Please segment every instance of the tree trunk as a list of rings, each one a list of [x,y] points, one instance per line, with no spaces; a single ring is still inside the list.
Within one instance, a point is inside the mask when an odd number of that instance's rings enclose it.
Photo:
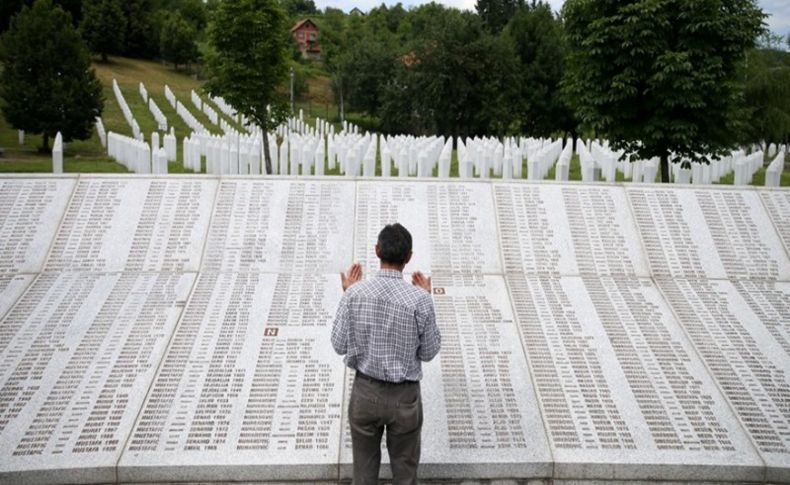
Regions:
[[[49,142],[49,137],[48,133],[44,132],[42,135],[42,144],[39,150],[42,153],[50,153]]]
[[[344,120],[345,122],[344,111],[344,104],[343,91],[342,80],[340,83],[340,118],[341,124]]]
[[[661,180],[662,183],[669,183],[670,181],[668,154],[665,153],[660,156]]]
[[[103,52],[102,51],[101,56],[102,63],[107,63],[108,61],[108,56],[106,52]]]
[[[273,173],[270,153],[269,147],[268,130],[265,123],[263,128],[262,126],[263,134],[263,145],[265,165],[265,172],[268,176]]]

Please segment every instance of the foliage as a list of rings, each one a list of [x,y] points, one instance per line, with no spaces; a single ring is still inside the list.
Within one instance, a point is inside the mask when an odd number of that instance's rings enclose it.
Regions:
[[[31,6],[34,0],[2,0],[0,3],[0,33],[6,32],[10,24],[10,19],[15,15],[20,12],[23,6]],[[63,10],[70,14],[74,26],[78,26],[81,20],[82,0],[55,0],[53,3],[60,6]]]
[[[100,54],[103,62],[107,62],[107,54],[112,53],[118,53],[122,49],[124,42],[124,35],[126,27],[126,19],[119,0],[84,0],[82,7],[82,21],[80,25],[80,31],[92,52]]]
[[[160,52],[163,59],[173,63],[177,69],[179,65],[185,65],[195,61],[198,57],[198,51],[195,43],[196,37],[196,32],[193,26],[184,19],[180,12],[177,11],[166,16],[162,28],[160,36]]]
[[[520,91],[515,105],[520,117],[519,121],[521,132],[532,136],[547,137],[561,130],[571,133],[575,132],[576,123],[571,110],[560,96],[559,84],[564,72],[564,60],[566,52],[561,21],[555,17],[547,3],[534,1],[518,9],[506,27],[506,34],[512,41],[520,63],[518,84]]]
[[[155,8],[154,0],[123,0],[123,7],[126,23],[124,55],[131,57],[150,59],[159,56],[160,33],[164,15],[159,15]]]
[[[287,27],[284,13],[276,0],[240,0],[232,2],[223,2],[217,7],[208,31],[211,50],[205,61],[212,76],[205,86],[210,94],[221,96],[241,114],[251,119],[266,133],[285,116],[282,100],[276,90],[287,80],[287,50],[281,34]],[[264,135],[263,139],[267,173],[271,173],[271,163],[268,146],[268,137]]]
[[[476,11],[482,20],[489,32],[494,33],[499,33],[509,21],[516,11],[518,7],[522,6],[523,0],[477,0],[475,6]]]
[[[282,7],[285,11],[288,17],[293,17],[301,15],[312,15],[318,13],[314,0],[280,0]]]
[[[748,58],[744,93],[748,113],[743,142],[747,144],[758,143],[790,143],[790,53],[775,49],[762,48],[749,51]]]
[[[0,61],[4,67],[0,79],[0,96],[3,100],[2,112],[5,118],[13,127],[27,132],[43,134],[42,149],[48,149],[48,139],[60,131],[65,141],[88,138],[91,134],[95,118],[101,114],[103,103],[100,84],[90,66],[90,58],[87,48],[76,29],[72,25],[70,16],[58,6],[53,6],[51,0],[36,0],[32,7],[25,7],[12,21],[9,30],[0,37]]]
[[[581,121],[611,142],[615,149],[625,149],[626,156],[646,159],[660,156],[662,179],[666,183],[669,178],[668,159],[702,162],[706,154],[717,156],[732,146],[738,132],[741,118],[738,114],[741,90],[737,74],[746,50],[754,45],[757,35],[761,32],[763,15],[753,0],[640,0],[629,2],[612,2],[600,0],[567,0],[562,10],[571,53],[564,87]]]

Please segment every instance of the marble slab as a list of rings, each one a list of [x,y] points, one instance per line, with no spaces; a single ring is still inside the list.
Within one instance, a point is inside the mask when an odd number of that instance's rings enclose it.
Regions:
[[[20,484],[114,483],[116,464],[194,280],[194,274],[118,274],[42,273],[0,323],[0,474],[0,482]]]
[[[76,183],[76,178],[9,178],[0,180],[0,274],[33,273],[40,271]]]
[[[754,442],[767,466],[766,480],[771,481],[790,482],[790,282],[671,280],[658,280],[659,286],[704,361]]]
[[[762,204],[758,192],[751,190],[675,188],[661,189],[653,187],[626,188],[626,190],[645,249],[653,276],[686,278],[787,280],[790,276],[790,261]]]
[[[531,381],[513,317],[506,287],[501,276],[476,274],[473,278],[434,274],[433,291],[437,321],[442,337],[442,348],[435,360],[423,364],[423,378],[421,384],[424,418],[422,433],[422,450],[419,474],[421,479],[533,478],[550,477],[552,469],[550,455]],[[347,420],[347,410],[353,371],[347,372],[347,390],[343,408],[343,444],[340,455],[340,478],[350,478],[352,474],[351,440]],[[382,477],[391,477],[388,455],[383,451]]]
[[[761,190],[760,195],[767,212],[774,225],[787,253],[790,254],[790,190]]]
[[[35,275],[14,275],[0,274],[0,321],[23,293],[33,279]]]
[[[496,236],[497,230],[490,185],[485,183],[397,182],[374,181],[357,183],[355,222],[354,259],[363,265],[363,270],[369,273],[379,268],[379,261],[375,254],[375,246],[379,232],[385,225],[398,222],[408,229],[413,239],[413,259],[407,266],[407,271],[421,271],[427,274],[437,272],[502,273]]]
[[[763,475],[762,461],[658,291],[648,279],[601,277],[563,277],[511,274],[506,278],[555,460],[554,477],[562,479],[670,480],[761,480]]]
[[[354,183],[347,181],[316,181],[228,179],[222,178],[204,256],[203,271],[306,273],[318,274],[338,272],[347,268],[351,263],[353,237]]]
[[[330,344],[331,323],[342,292],[338,275],[301,275],[250,273],[201,273],[117,468],[120,482],[162,482],[324,480],[336,478],[344,367]]]
[[[506,273],[516,272],[546,274],[561,276],[590,275],[622,275],[649,276],[649,271],[642,250],[641,243],[622,188],[614,186],[583,186],[548,184],[495,183],[493,187],[501,245]]]
[[[129,177],[82,177],[75,190],[45,266],[45,271],[89,271],[104,272],[127,271],[198,271],[200,260],[216,189],[217,181],[204,178],[175,176],[171,178]]]

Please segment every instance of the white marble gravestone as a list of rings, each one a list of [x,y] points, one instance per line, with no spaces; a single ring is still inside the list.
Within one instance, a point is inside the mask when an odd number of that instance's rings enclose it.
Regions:
[[[152,274],[49,273],[40,275],[3,320],[0,341],[0,472],[0,483],[107,483],[115,480],[116,464],[191,287],[195,275],[166,273]]]
[[[627,187],[626,191],[640,233],[642,237],[652,274],[659,277],[669,276],[685,278],[738,279],[790,279],[790,261],[764,208],[757,190],[676,188],[668,189]]]
[[[352,263],[354,184],[349,182],[252,180],[246,178],[225,178],[221,181],[206,245],[202,271],[217,271],[303,273],[335,273],[345,269]]]
[[[264,481],[332,482],[351,476],[351,453],[345,413],[353,375],[330,345],[329,336],[341,290],[338,273],[357,259],[370,279],[379,267],[372,248],[384,224],[399,221],[414,235],[414,260],[405,269],[432,275],[437,319],[443,335],[443,351],[424,367],[422,480],[556,480],[562,482],[790,482],[790,195],[783,189],[671,187],[480,181],[373,180],[210,176],[50,176],[0,176],[0,484],[136,483]]]
[[[354,258],[369,273],[377,270],[379,262],[374,252],[378,234],[385,225],[398,222],[408,229],[413,239],[413,257],[406,269],[410,271],[453,273],[502,273],[496,237],[496,220],[492,216],[494,211],[489,184],[470,182],[450,184],[433,182],[397,182],[381,183],[377,182],[359,182],[357,186],[355,224]]]
[[[790,481],[790,411],[788,407],[790,395],[790,283],[752,281],[666,280],[658,280],[658,285],[709,369],[750,435],[767,466],[766,480],[780,482]]]
[[[641,243],[622,188],[614,186],[575,186],[568,184],[538,184],[498,183],[493,185],[499,231],[499,239],[506,273],[535,273],[567,276],[578,275],[622,275],[649,276],[649,271],[641,249]]]
[[[19,273],[32,273],[40,271],[76,183],[76,177],[44,177],[29,179],[12,177],[0,179],[0,274]]]
[[[556,478],[645,480],[655,477],[677,480],[760,480],[762,471],[760,458],[655,287],[647,279],[619,278],[530,276],[513,274],[508,276],[508,286],[551,443]]]
[[[442,337],[442,350],[433,361],[422,364],[423,378],[421,385],[424,414],[420,479],[465,479],[552,476],[551,457],[541,421],[539,409],[518,335],[504,281],[500,276],[478,274],[461,284],[451,275],[433,274],[433,291],[437,321]],[[342,443],[340,478],[350,478],[352,470],[351,441],[345,411]],[[385,465],[381,476],[392,477],[389,467]],[[354,371],[347,369],[347,388]],[[349,389],[342,409],[347,410]],[[383,462],[390,463],[385,449]]]
[[[175,177],[158,178],[147,177],[82,177],[76,188],[57,235],[45,267],[46,271],[193,271],[198,269],[216,188],[218,181],[201,178]]]
[[[330,479],[336,475],[343,385],[343,365],[328,343],[333,315],[328,312],[337,305],[342,292],[338,276],[246,273],[204,273],[200,277],[140,414],[118,469],[120,481],[258,481]]]

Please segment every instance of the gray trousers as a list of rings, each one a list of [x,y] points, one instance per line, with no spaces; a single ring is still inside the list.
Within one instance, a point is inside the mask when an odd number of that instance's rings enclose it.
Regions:
[[[348,412],[353,452],[353,485],[377,485],[381,458],[381,439],[386,427],[387,445],[393,477],[393,485],[416,485],[421,443],[421,430],[423,419],[421,396],[419,383],[390,384],[372,381],[358,375],[354,379]]]

